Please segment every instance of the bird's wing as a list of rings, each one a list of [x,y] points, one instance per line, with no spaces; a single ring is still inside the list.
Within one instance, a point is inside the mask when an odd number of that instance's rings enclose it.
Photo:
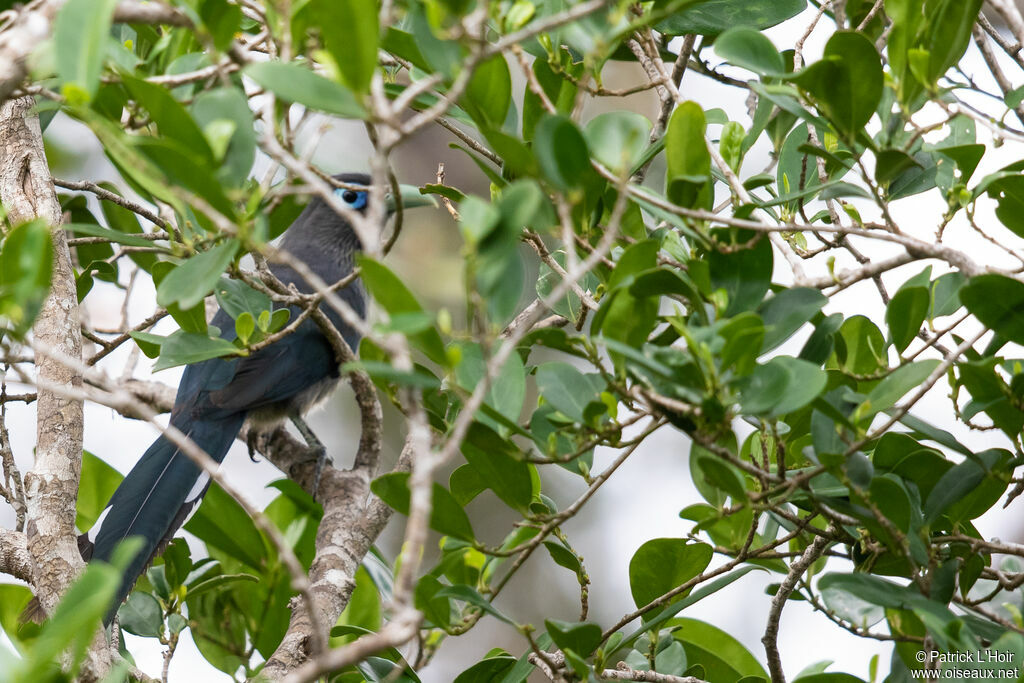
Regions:
[[[240,412],[246,412],[288,401],[307,389],[328,378],[338,376],[338,369],[334,354],[328,342],[312,322],[310,327],[302,326],[294,333],[251,355],[234,361],[232,377],[225,384],[212,386],[208,384],[198,394],[192,408],[193,414],[207,419]]]

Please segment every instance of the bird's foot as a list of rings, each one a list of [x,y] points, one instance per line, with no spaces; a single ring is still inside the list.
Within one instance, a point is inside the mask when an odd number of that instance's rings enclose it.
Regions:
[[[256,453],[265,451],[268,444],[268,439],[265,433],[250,426],[246,436],[246,443],[249,457],[252,462],[259,462],[256,457]]]
[[[319,488],[321,479],[327,460],[327,455],[326,450],[322,445],[311,450],[315,456],[314,475],[313,488],[312,488],[314,500],[318,500],[319,496]]]
[[[324,468],[328,459],[326,448],[301,417],[292,415],[291,420],[305,441],[309,450],[310,457],[309,461],[315,461],[313,488],[312,486],[313,499],[318,499],[319,487]]]

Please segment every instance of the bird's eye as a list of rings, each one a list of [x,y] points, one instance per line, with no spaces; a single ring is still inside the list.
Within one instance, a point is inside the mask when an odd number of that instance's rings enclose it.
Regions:
[[[361,209],[365,207],[367,203],[367,192],[344,188],[337,188],[335,193],[341,200],[351,208],[356,209]]]

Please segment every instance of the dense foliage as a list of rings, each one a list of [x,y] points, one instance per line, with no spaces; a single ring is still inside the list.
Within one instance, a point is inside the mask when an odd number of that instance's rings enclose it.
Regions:
[[[520,651],[493,650],[456,680],[521,683],[538,668],[553,680],[646,680],[645,671],[722,683],[786,680],[777,640],[786,601],[806,600],[839,630],[896,643],[892,660],[870,664],[874,681],[1021,668],[1024,655],[1023,546],[990,539],[973,521],[1022,489],[1013,471],[1024,462],[1024,286],[1019,238],[1024,236],[1024,120],[1020,13],[1005,1],[986,19],[979,0],[845,0],[669,0],[571,3],[559,0],[401,0],[397,2],[173,0],[159,19],[120,19],[117,0],[68,0],[30,60],[31,78],[14,94],[35,97],[43,128],[58,112],[87,126],[122,176],[116,184],[62,183],[75,193],[60,194],[80,301],[114,285],[126,298],[136,278],[152,278],[158,307],[143,323],[82,333],[96,344],[84,373],[122,345],[136,344],[160,369],[260,348],[292,330],[286,304],[338,306],[325,282],[313,298],[274,289],[260,265],[283,257],[271,245],[313,193],[331,202],[331,184],[296,151],[297,130],[318,114],[364,121],[375,152],[369,161],[378,200],[396,182],[390,156],[418,131],[443,126],[491,186],[486,197],[438,181],[421,187],[457,220],[463,247],[461,311],[428,310],[386,263],[392,241],[377,229],[381,214],[356,221],[365,245],[358,275],[378,307],[348,374],[372,380],[380,399],[398,408],[410,436],[396,469],[373,473],[372,493],[408,520],[400,559],[370,550],[328,638],[335,660],[313,648],[313,659],[337,681],[408,681],[481,620],[502,620],[522,633]],[[320,551],[317,530],[325,509],[304,484],[282,478],[276,500],[257,518],[216,485],[186,528],[208,552],[175,539],[119,611],[120,628],[173,648],[186,628],[210,666],[239,678],[254,677],[280,646],[299,596],[290,557],[308,570]],[[693,525],[685,538],[638,538],[628,586],[637,609],[611,624],[588,620],[588,595],[628,587],[591,584],[584,558],[561,527],[615,480],[615,470],[658,430],[672,431],[701,499],[678,513]],[[54,675],[61,649],[83,653],[118,575],[107,566],[91,566],[46,625],[17,625],[29,588],[0,584],[0,624],[19,653],[0,651],[0,667],[24,681]],[[0,260],[0,343],[9,383],[31,385],[32,324],[51,284],[52,227],[40,220],[4,227]],[[528,559],[575,576],[580,589],[580,619],[529,624],[491,604]],[[758,653],[686,610],[753,572],[774,596]],[[99,456],[83,453],[76,526],[90,528],[121,476]],[[479,534],[465,507],[481,496],[521,517],[503,538]],[[750,112],[688,97],[705,78],[742,93]],[[561,507],[544,492],[552,467],[578,476],[575,503]],[[212,295],[235,320],[234,342],[207,324],[204,300]],[[940,662],[924,653],[1012,652],[1011,661]],[[661,104],[648,118],[617,103],[645,90]],[[606,89],[602,74],[613,68],[632,68],[634,88]],[[94,378],[91,398],[126,412],[113,387]],[[441,536],[439,562],[422,566],[427,526]],[[6,458],[4,495],[16,508],[25,498]],[[275,185],[253,173],[257,157],[285,171]],[[980,451],[961,443],[967,430],[987,431],[990,448]],[[801,683],[861,680],[811,669]],[[38,6],[31,3],[7,15],[9,33]],[[148,329],[167,315],[181,328],[166,337]],[[940,415],[919,409],[931,393],[946,407]],[[751,167],[757,149],[771,153],[768,168]],[[990,70],[980,75],[958,66],[969,57]],[[11,390],[0,403],[35,400]],[[810,36],[824,49],[802,54]],[[380,420],[364,409],[364,431]],[[606,111],[583,116],[592,101]]]

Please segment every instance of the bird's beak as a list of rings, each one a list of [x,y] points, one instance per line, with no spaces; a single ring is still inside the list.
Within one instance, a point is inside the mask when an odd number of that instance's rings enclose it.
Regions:
[[[412,185],[400,184],[399,189],[403,210],[413,208],[427,206],[432,206],[436,208],[438,204],[434,196],[421,194],[418,187]],[[395,196],[389,192],[385,198],[385,204],[389,214],[394,212],[397,207],[397,202]]]

